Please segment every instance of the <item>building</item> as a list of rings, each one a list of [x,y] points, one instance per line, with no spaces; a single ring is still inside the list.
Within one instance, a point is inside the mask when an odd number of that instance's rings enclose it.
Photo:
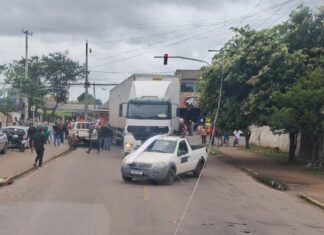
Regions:
[[[188,123],[190,119],[191,120],[196,123],[198,119],[198,117],[201,111],[199,105],[199,101],[200,95],[198,91],[197,93],[197,85],[198,81],[200,78],[200,70],[176,70],[174,74],[180,77],[180,93],[179,112],[179,116],[184,119],[186,123]]]

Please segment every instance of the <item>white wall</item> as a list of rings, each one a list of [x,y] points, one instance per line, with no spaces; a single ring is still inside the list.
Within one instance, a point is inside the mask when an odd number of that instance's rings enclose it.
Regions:
[[[277,147],[282,151],[288,152],[289,150],[289,136],[288,134],[284,134],[278,135],[280,134],[273,134],[273,133],[268,126],[261,126],[263,127],[256,126],[252,125],[254,126],[251,126],[251,132],[250,143],[255,145],[272,148]],[[299,148],[300,136],[299,134],[298,137],[296,152],[297,153],[299,152]]]

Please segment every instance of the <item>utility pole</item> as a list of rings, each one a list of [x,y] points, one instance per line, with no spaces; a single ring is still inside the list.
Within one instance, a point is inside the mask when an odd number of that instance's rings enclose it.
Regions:
[[[94,111],[95,113],[96,105],[96,94],[95,87],[95,83],[93,83],[93,87],[94,101]]]
[[[85,71],[86,69],[85,74],[85,101],[84,99],[85,103],[85,120],[89,119],[88,118],[88,89],[89,85],[88,78],[88,41],[86,41],[86,62],[85,67],[86,65]]]
[[[29,30],[26,30],[22,29],[22,33],[26,34],[25,35],[25,79],[28,79],[28,36],[32,36],[33,33],[28,31]],[[25,120],[27,120],[28,112],[28,100],[26,96],[24,99],[25,107],[25,111],[24,109],[25,115]]]

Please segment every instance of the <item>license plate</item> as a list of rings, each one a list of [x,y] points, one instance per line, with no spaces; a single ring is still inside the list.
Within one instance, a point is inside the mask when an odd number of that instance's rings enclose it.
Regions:
[[[130,173],[134,175],[143,175],[143,172],[138,170],[131,170]]]

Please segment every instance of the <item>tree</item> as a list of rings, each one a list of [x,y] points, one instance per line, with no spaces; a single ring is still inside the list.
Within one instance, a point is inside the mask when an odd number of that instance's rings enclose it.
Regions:
[[[301,6],[292,12],[288,21],[267,30],[263,30],[258,32],[246,27],[234,30],[236,34],[213,59],[213,65],[202,68],[202,79],[200,83],[201,101],[203,108],[209,110],[211,114],[215,113],[219,92],[221,68],[220,58],[225,53],[224,79],[221,110],[218,125],[224,128],[239,128],[248,133],[250,124],[269,125],[275,133],[289,133],[290,139],[289,161],[294,163],[297,135],[301,131],[306,132],[313,141],[315,157],[318,146],[318,140],[322,138],[323,100],[321,94],[323,85],[324,51],[324,7],[319,8],[318,13],[312,13],[309,8]],[[311,92],[316,89],[321,93]],[[306,120],[300,122],[301,118]]]
[[[324,68],[317,68],[314,72],[310,74],[310,78],[307,80],[302,80],[294,85],[291,89],[284,93],[277,92],[273,92],[273,99],[276,100],[276,104],[280,104],[280,108],[276,105],[273,107],[274,111],[270,121],[272,129],[280,130],[284,132],[288,132],[293,129],[306,133],[311,140],[313,145],[311,156],[312,161],[316,161],[319,157],[318,153],[320,142],[324,135],[324,115],[323,111],[324,103],[324,81],[323,76]],[[290,162],[294,162],[296,160],[290,156],[289,157]]]
[[[25,58],[18,61],[13,61],[13,63],[9,64],[5,70],[6,82],[11,84],[12,88],[17,90],[21,95],[27,97],[28,104],[29,116],[31,115],[30,107],[35,105],[36,107],[40,107],[44,105],[43,97],[45,94],[44,87],[42,84],[43,71],[42,64],[38,57],[31,57],[29,61],[29,68],[28,79],[25,78]]]
[[[85,101],[85,93],[82,93],[81,95],[77,97],[78,102],[80,103],[84,103]],[[94,97],[90,94],[88,94],[88,104],[93,104],[94,102]]]
[[[55,102],[55,106],[52,110],[51,116],[53,116],[57,108],[59,103],[64,103],[67,101],[69,94],[70,83],[78,80],[83,78],[84,74],[84,67],[79,65],[79,63],[74,61],[67,57],[67,52],[62,53],[57,52],[56,53],[52,53],[47,56],[43,56],[42,58],[44,69],[44,73],[45,81],[49,83],[48,91],[50,95],[54,98]]]

